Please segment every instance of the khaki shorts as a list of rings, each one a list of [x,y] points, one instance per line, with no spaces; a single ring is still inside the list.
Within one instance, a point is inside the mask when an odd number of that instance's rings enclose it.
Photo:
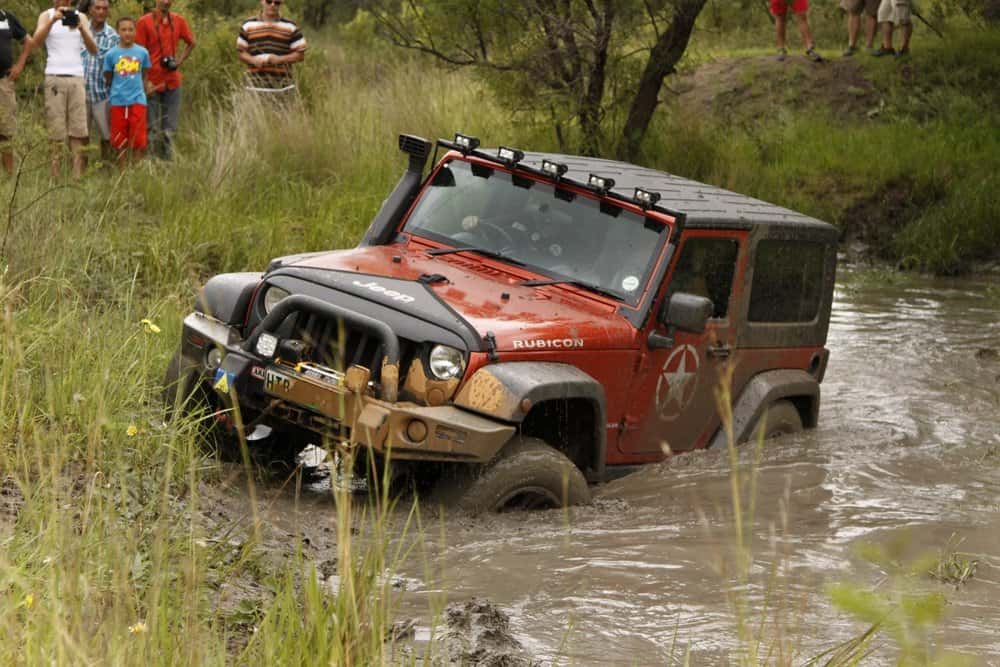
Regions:
[[[0,138],[8,139],[13,137],[16,131],[16,122],[17,102],[14,82],[7,76],[0,78]]]
[[[50,140],[55,141],[63,141],[68,138],[85,139],[89,136],[87,124],[86,96],[83,77],[69,76],[46,76],[44,80],[45,94],[45,117]]]
[[[87,101],[86,105],[88,117],[88,125],[91,136],[97,135],[102,141],[110,141],[110,104],[108,99],[96,102]]]
[[[911,14],[911,10],[913,3],[909,0],[881,0],[878,11],[878,22],[890,22],[897,25],[909,25],[912,21]]]
[[[853,15],[860,15],[863,13],[874,18],[877,17],[880,0],[841,0],[840,7],[845,11]]]

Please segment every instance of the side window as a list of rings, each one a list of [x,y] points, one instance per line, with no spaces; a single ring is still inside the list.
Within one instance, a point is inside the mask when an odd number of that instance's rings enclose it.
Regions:
[[[790,240],[763,240],[757,245],[748,318],[752,322],[810,322],[816,317],[820,305],[824,265],[825,245],[821,243]]]
[[[714,304],[712,318],[723,318],[727,315],[739,246],[735,239],[706,238],[689,238],[684,242],[669,288],[669,294],[676,292],[684,292],[709,298]]]

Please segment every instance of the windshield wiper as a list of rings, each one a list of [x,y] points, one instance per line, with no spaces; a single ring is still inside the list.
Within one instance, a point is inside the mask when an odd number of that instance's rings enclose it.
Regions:
[[[518,283],[519,286],[533,287],[560,284],[567,284],[585,289],[619,300],[623,300],[622,295],[611,290],[583,281],[571,279],[545,279],[541,280],[529,280]]]
[[[525,263],[502,252],[496,251],[470,246],[461,246],[463,247],[441,248],[428,250],[427,254],[433,256],[438,256],[463,252],[473,252],[496,259],[520,266],[524,266]]]

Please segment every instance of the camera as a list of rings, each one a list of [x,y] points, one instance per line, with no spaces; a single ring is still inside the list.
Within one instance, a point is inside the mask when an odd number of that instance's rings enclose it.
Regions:
[[[63,13],[61,21],[62,25],[70,28],[74,28],[78,26],[80,22],[80,20],[77,9],[67,8],[63,9]]]
[[[169,71],[173,71],[178,69],[178,64],[173,56],[163,56],[160,61],[161,66],[165,69]]]

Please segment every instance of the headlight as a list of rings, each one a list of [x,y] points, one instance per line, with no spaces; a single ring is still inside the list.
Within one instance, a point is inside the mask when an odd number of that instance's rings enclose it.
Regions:
[[[265,314],[270,312],[279,301],[290,295],[288,291],[276,286],[270,286],[264,294],[263,303]]]
[[[457,349],[444,345],[436,345],[431,350],[429,357],[429,364],[431,373],[436,379],[443,380],[448,380],[461,376],[464,370],[464,355]]]

